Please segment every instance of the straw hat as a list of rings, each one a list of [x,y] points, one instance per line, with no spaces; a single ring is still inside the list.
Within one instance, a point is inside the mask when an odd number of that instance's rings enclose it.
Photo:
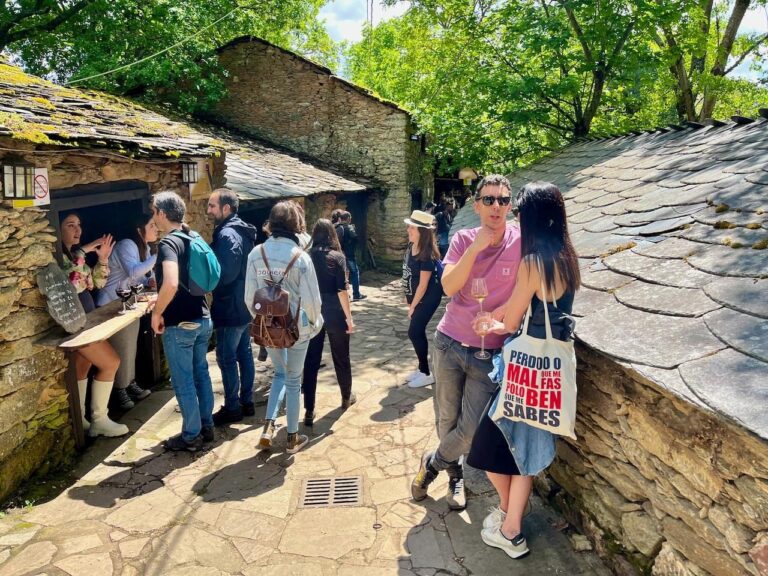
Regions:
[[[414,210],[409,218],[403,219],[406,224],[422,228],[429,228],[431,229],[435,227],[435,218],[432,214],[419,210]]]

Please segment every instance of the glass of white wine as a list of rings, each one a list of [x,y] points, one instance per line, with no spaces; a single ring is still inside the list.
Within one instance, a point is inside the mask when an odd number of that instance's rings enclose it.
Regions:
[[[471,294],[474,298],[478,300],[480,304],[480,311],[482,314],[483,308],[482,308],[484,299],[488,296],[488,290],[485,278],[472,278]]]

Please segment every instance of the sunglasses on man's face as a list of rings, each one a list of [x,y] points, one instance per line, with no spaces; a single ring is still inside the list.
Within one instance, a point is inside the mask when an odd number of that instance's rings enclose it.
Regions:
[[[509,205],[511,201],[511,196],[499,196],[488,195],[477,198],[477,200],[481,201],[484,206],[493,206],[494,202],[498,202],[499,206],[504,207]]]

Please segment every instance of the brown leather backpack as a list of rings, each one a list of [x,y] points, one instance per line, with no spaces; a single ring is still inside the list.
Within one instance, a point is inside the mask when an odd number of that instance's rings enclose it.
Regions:
[[[290,305],[290,294],[282,288],[282,284],[301,252],[300,250],[293,256],[286,267],[283,277],[275,283],[272,273],[263,245],[260,248],[263,260],[270,277],[266,286],[257,290],[254,295],[253,301],[254,317],[250,325],[250,333],[255,344],[269,348],[283,349],[292,347],[299,338],[299,317],[301,306],[301,298],[299,298],[295,314],[291,316]]]

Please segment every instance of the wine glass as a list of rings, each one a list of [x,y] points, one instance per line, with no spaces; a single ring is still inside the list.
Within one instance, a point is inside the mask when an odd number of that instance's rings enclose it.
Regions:
[[[474,278],[472,281],[471,294],[474,298],[478,300],[480,304],[480,312],[483,313],[482,304],[483,306],[483,301],[488,295],[488,290],[485,278]]]
[[[138,284],[130,285],[130,289],[134,297],[133,309],[137,306],[138,302],[138,295],[144,291],[144,285],[141,283],[136,283]]]
[[[129,288],[119,288],[115,290],[118,297],[119,296],[122,302],[123,306],[122,310],[117,314],[125,314],[128,309],[126,305],[132,294],[132,290]]]
[[[493,320],[492,316],[490,312],[479,312],[476,318],[478,330],[481,332],[481,350],[474,354],[475,358],[483,360],[491,358],[491,354],[485,350],[484,343],[485,333],[491,328]]]

